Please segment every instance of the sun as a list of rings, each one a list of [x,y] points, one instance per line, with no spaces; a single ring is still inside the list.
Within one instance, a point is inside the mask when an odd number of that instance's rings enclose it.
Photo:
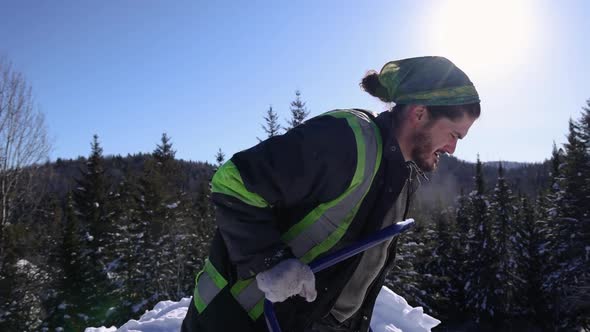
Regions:
[[[467,0],[448,0],[438,2],[431,20],[431,34],[433,38],[434,51],[439,55],[446,56],[462,68],[472,71],[501,74],[502,71],[512,70],[527,57],[527,49],[531,42],[531,15],[533,3],[525,0],[503,0],[489,1]]]

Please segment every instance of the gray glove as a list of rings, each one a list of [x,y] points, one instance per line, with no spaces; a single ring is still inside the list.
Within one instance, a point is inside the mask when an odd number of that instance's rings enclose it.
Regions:
[[[309,266],[294,258],[282,261],[273,267],[256,275],[257,284],[259,289],[265,293],[265,298],[272,302],[281,302],[294,295],[299,295],[305,298],[307,302],[312,302],[316,299],[317,293],[315,287],[315,277]]]

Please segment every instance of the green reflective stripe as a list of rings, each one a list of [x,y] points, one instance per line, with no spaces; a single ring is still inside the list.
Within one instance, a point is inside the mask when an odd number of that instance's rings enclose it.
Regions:
[[[307,229],[314,223],[330,208],[335,206],[353,190],[358,186],[358,183],[352,184],[353,186],[348,189],[340,196],[336,199],[332,201],[321,204],[305,216],[301,221],[294,225],[285,233],[281,237],[282,241],[287,243],[290,242]]]
[[[355,216],[372,183],[381,161],[382,153],[382,145],[380,132],[375,123],[363,112],[354,110],[340,110],[327,113],[326,115],[345,119],[353,131],[357,146],[357,163],[355,173],[350,185],[344,193],[334,200],[320,205],[313,210],[298,223],[291,227],[281,238],[303,262],[310,263],[315,258],[331,249],[344,235]],[[252,320],[257,320],[263,313],[264,295],[258,288],[254,278],[239,280],[231,289],[232,294]]]
[[[348,112],[342,112],[336,111],[327,114],[331,116],[338,118],[345,118],[352,129],[355,137],[357,149],[357,165],[355,173],[353,178],[352,183],[356,185],[362,181],[364,174],[364,170],[366,163],[366,145],[365,138],[362,131],[360,122],[359,118],[353,115]]]
[[[252,320],[257,320],[263,312],[264,295],[263,292],[258,289],[257,284],[254,280],[254,278],[244,280],[240,280],[234,284],[230,290],[232,294],[236,300],[248,314]]]
[[[321,205],[308,214],[300,224],[296,224],[283,239],[289,246],[294,254],[308,263],[321,254],[328,250],[340,240],[354,218],[362,200],[368,191],[380,162],[382,146],[378,128],[364,112],[353,110],[348,111],[336,111],[327,114],[347,119],[349,126],[353,129],[358,146],[357,151],[357,160],[365,162],[357,162],[356,179],[344,193],[334,200]]]
[[[212,264],[209,259],[206,259],[204,270],[211,278],[217,287],[220,289],[224,288],[227,284],[227,280],[222,276]]]
[[[195,279],[195,284],[193,298],[194,304],[198,312],[200,313],[204,311],[207,305],[200,296],[200,295],[198,291],[198,282],[199,278],[203,272],[203,270],[201,270],[197,275]]]
[[[351,194],[347,194],[346,197],[339,197],[337,201],[348,207],[353,204],[352,209],[348,208],[348,213],[345,215],[333,215],[329,213],[333,212],[328,210],[326,218],[330,220],[337,218],[339,219],[339,224],[333,231],[318,244],[305,253],[300,259],[305,263],[309,263],[317,257],[330,249],[342,238],[355,216],[359,208],[367,193],[380,165],[382,154],[382,143],[379,129],[373,121],[368,121],[371,125],[364,128],[364,132],[356,136],[366,136],[366,140],[357,139],[357,144],[361,144],[358,153],[359,160],[365,160],[369,169],[362,168],[362,175],[364,179],[362,185]],[[367,156],[366,148],[371,152]],[[319,224],[322,220],[319,220],[315,223]],[[319,227],[325,228],[325,226],[319,225]],[[356,116],[357,122],[360,121]]]
[[[424,91],[408,94],[398,96],[396,103],[402,104],[407,103],[419,103],[420,101],[424,101],[428,103],[428,105],[453,105],[473,103],[479,102],[479,98],[476,90],[473,85],[463,85],[465,86],[460,86],[448,88],[429,91]]]
[[[194,295],[193,297],[195,306],[198,312],[198,313],[202,313],[205,309],[207,305],[204,302],[200,297],[198,293],[196,286],[195,288]]]
[[[245,186],[238,169],[233,162],[229,160],[217,170],[212,180],[212,192],[228,195],[236,198],[247,204],[262,208],[270,206],[261,196],[255,193],[248,191]]]
[[[262,298],[256,305],[253,309],[248,312],[248,314],[252,320],[256,320],[263,314],[264,308],[264,298]]]
[[[199,313],[203,312],[207,306],[213,299],[228,283],[226,279],[221,275],[210,261],[206,259],[203,269],[198,273],[195,279],[195,287],[193,297],[195,306]]]
[[[301,221],[294,225],[285,233],[281,237],[282,241],[287,243],[291,241],[295,238],[317,220],[323,215],[326,210],[336,205],[339,201],[335,200],[321,204],[305,216]],[[347,190],[341,197],[349,192],[349,190]]]
[[[354,134],[357,147],[357,163],[355,172],[349,188],[344,193],[334,200],[321,204],[311,211],[299,222],[294,225],[285,233],[281,237],[282,241],[287,243],[291,241],[312,224],[318,220],[328,209],[335,206],[359,186],[362,180],[365,166],[366,152],[365,147],[365,143],[357,117],[348,112],[338,111],[332,111],[325,114],[338,118],[345,118],[352,129]]]
[[[357,212],[360,205],[360,202],[344,221],[341,222],[336,230],[329,235],[327,239],[322,242],[318,245],[314,247],[303,256],[300,258],[303,263],[309,263],[317,257],[331,248],[340,240],[345,233]]]
[[[254,278],[249,278],[251,279],[241,280],[237,281],[231,288],[231,290],[230,290],[233,296],[236,297],[248,286],[253,282]]]

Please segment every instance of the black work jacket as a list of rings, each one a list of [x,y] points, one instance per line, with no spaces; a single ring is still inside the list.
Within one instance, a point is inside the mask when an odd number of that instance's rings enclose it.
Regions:
[[[293,256],[287,246],[280,241],[280,235],[300,220],[310,211],[320,204],[335,199],[347,189],[355,172],[357,157],[355,138],[346,120],[322,115],[312,119],[280,136],[273,137],[247,150],[235,154],[231,159],[238,169],[247,190],[262,196],[271,206],[264,208],[250,206],[233,197],[217,193],[211,195],[216,208],[217,233],[211,245],[210,260],[232,284],[237,280],[250,277],[273,266],[280,261]],[[400,194],[408,195],[408,201],[415,188],[412,182],[414,165],[405,162],[394,134],[392,112],[384,112],[373,118],[382,135],[383,149],[382,160],[373,182],[356,215],[342,239],[327,254],[361,239],[381,229],[386,214],[393,206]],[[316,274],[316,287],[318,294],[316,301],[308,303],[298,295],[274,306],[283,331],[304,331],[313,322],[326,317],[360,261],[360,254]],[[392,241],[385,265],[367,291],[361,308],[348,322],[352,331],[367,331],[375,300],[394,261],[396,241]],[[200,315],[202,330],[213,330],[240,310],[227,309],[231,298],[222,294]],[[245,320],[238,324],[242,332],[248,325],[252,331],[266,331],[264,316],[250,326]],[[226,314],[206,314],[219,309]],[[401,193],[405,185],[407,192]],[[405,219],[408,208],[406,204]]]

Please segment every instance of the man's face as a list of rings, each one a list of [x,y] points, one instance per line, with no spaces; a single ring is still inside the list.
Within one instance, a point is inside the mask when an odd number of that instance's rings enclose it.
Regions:
[[[476,119],[465,115],[454,121],[444,117],[436,120],[428,120],[422,125],[417,127],[412,140],[414,143],[411,153],[411,159],[424,171],[429,172],[435,170],[438,164],[441,153],[446,153],[453,154],[456,148],[458,139],[461,139],[467,135],[469,129]]]

